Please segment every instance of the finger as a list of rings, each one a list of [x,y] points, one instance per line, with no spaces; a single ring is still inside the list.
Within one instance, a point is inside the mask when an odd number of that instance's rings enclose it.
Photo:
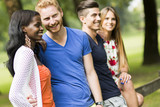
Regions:
[[[33,97],[34,96],[30,95],[26,98],[28,99],[33,98]]]
[[[130,80],[131,80],[131,75],[129,74],[127,74],[127,78],[126,83]]]
[[[125,75],[123,72],[120,76],[121,84],[123,84],[125,80],[124,81]]]
[[[28,103],[37,103],[36,99],[31,98],[27,100],[30,102]]]
[[[30,99],[28,100],[29,102],[33,107],[37,106],[37,101],[34,99]]]
[[[127,80],[128,82],[128,74],[124,72],[123,72],[121,76],[121,81],[122,83],[126,83]]]

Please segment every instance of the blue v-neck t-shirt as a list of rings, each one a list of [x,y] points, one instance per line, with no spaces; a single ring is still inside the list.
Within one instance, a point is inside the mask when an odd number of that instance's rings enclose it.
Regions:
[[[43,39],[46,41],[47,45],[46,51],[44,53],[40,48],[40,59],[44,65],[45,65],[50,69],[51,73],[51,81],[53,96],[56,106],[57,107],[87,107],[91,106],[94,102],[92,98],[91,97],[91,93],[87,80],[85,73],[83,62],[83,56],[87,55],[87,54],[91,53],[91,50],[87,35],[83,31],[76,29],[65,27],[67,32],[67,38],[66,43],[63,47],[50,38],[46,33],[43,35]]]

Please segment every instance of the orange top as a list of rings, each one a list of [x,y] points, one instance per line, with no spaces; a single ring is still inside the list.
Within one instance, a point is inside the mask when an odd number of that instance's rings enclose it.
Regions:
[[[51,89],[51,75],[49,70],[46,66],[42,65],[38,65],[39,72],[40,76],[41,87],[42,97],[43,107],[55,107],[55,104],[53,100],[53,97]]]

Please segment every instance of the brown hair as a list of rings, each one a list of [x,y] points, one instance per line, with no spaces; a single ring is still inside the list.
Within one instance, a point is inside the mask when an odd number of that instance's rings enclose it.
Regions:
[[[85,11],[87,10],[85,9],[92,8],[99,8],[99,6],[97,2],[93,0],[85,0],[81,2],[80,2],[77,8],[78,17],[83,16],[85,16],[89,13]]]
[[[109,11],[110,11],[115,15],[116,21],[116,25],[113,31],[112,32],[111,39],[115,40],[115,41],[117,44],[118,48],[118,52],[119,66],[119,70],[120,72],[122,68],[127,68],[128,71],[129,67],[127,58],[123,42],[121,35],[120,28],[120,21],[119,17],[117,13],[113,7],[108,6],[104,8],[101,10],[101,26],[103,22],[104,21],[106,16]]]
[[[41,10],[39,9],[46,8],[48,6],[54,5],[52,6],[55,6],[60,12],[61,10],[61,8],[57,0],[39,0],[35,8],[35,10],[39,12]]]

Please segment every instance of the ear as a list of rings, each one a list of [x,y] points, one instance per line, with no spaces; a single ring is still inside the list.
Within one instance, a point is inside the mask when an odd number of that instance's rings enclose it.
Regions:
[[[60,9],[60,13],[63,18],[63,12],[61,7]]]
[[[26,29],[25,25],[24,27],[23,25],[21,28],[23,32],[27,32]]]
[[[87,23],[85,21],[85,17],[84,16],[80,16],[79,18],[83,25],[84,24]]]

